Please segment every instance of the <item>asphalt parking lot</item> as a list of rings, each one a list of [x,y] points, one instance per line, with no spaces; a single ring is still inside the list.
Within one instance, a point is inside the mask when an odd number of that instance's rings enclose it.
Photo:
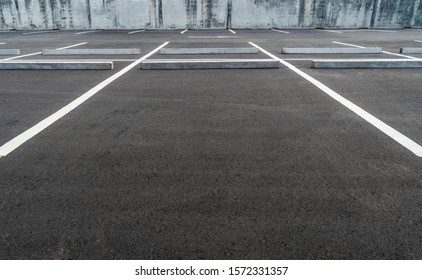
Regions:
[[[85,59],[114,61],[114,70],[0,70],[0,223],[0,259],[422,259],[422,157],[394,139],[397,132],[411,140],[416,150],[422,145],[422,69],[312,69],[310,60],[320,58],[376,58],[401,59],[399,49],[403,47],[422,47],[422,30],[404,29],[400,30],[252,30],[222,30],[100,31],[79,34],[75,31],[36,32],[26,31],[0,32],[0,48],[19,48],[22,53],[11,60],[58,59],[41,55],[41,48],[141,48],[142,55],[118,55],[66,56],[59,59]],[[167,47],[251,47],[251,42],[317,81],[395,130],[392,136],[376,127],[284,64],[278,69],[166,70],[140,70],[138,64],[125,72],[121,72],[146,54],[154,58],[175,57],[152,52],[168,41]],[[342,46],[383,47],[384,53],[376,55],[292,55],[280,53],[281,47],[338,47]],[[261,51],[251,55],[183,55],[176,58],[270,58]],[[50,121],[51,116],[94,88],[98,89],[87,99],[65,114]],[[36,132],[11,150],[3,148],[33,128]],[[37,124],[46,120],[50,124],[37,132]],[[96,87],[112,76],[117,77],[100,89]]]

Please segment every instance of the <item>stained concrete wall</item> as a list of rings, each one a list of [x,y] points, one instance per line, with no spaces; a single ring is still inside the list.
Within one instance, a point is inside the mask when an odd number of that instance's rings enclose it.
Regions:
[[[422,0],[0,0],[0,29],[49,29],[53,28],[66,29],[124,29],[147,28],[305,28],[328,28],[411,27],[422,27]]]

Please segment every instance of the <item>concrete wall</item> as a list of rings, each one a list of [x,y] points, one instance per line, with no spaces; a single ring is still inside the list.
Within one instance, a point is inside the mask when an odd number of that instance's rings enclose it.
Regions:
[[[66,29],[124,29],[147,28],[268,28],[274,27],[285,28],[345,28],[374,27],[378,28],[397,27],[422,27],[422,0],[0,0],[0,29],[49,29],[53,28]]]

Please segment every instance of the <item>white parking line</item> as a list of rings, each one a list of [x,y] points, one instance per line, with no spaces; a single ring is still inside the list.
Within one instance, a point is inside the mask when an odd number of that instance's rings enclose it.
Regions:
[[[422,40],[413,40],[416,42],[422,43]]]
[[[101,32],[103,30],[89,30],[91,31],[86,31],[74,33],[76,35],[84,34],[97,32]]]
[[[320,30],[323,31],[333,33],[342,33],[344,32],[332,30]]]
[[[42,54],[42,52],[35,52],[37,53],[33,53],[22,55],[17,56],[8,58],[2,59],[0,61],[7,61],[20,58],[31,56]]]
[[[128,32],[129,35],[132,34],[143,32],[146,30],[136,30],[134,31]]]
[[[284,31],[283,30],[271,29],[273,31],[287,34],[290,34],[290,32]]]
[[[383,53],[396,56],[401,57],[412,59],[418,59],[418,58],[410,56],[399,54],[389,52],[385,51],[382,51],[382,53]],[[332,41],[332,43],[351,46],[358,48],[366,48],[362,46],[349,44],[335,41]]]
[[[183,34],[189,30],[187,29],[186,29],[181,32],[179,33],[182,34]]]
[[[236,32],[231,29],[228,29],[231,33],[236,34]]]
[[[382,53],[383,53],[396,56],[407,58],[412,59],[420,59],[415,57],[399,54],[393,53],[385,51],[382,51]]]
[[[0,157],[4,157],[48,127],[64,116],[66,115],[82,104],[101,90],[114,81],[129,71],[140,63],[144,60],[151,56],[169,43],[170,42],[166,42],[146,55],[137,60],[91,89],[55,113],[40,122],[19,135],[0,147]]]
[[[73,45],[60,48],[55,49],[57,50],[62,50],[67,49],[78,46],[87,44],[87,42],[83,42],[78,44]]]
[[[0,42],[0,46],[1,45],[7,44],[4,42]]]
[[[340,103],[372,125],[388,136],[407,149],[419,157],[422,157],[422,146],[421,146],[409,138],[372,115],[353,103],[343,97],[319,81],[305,73],[296,67],[280,58],[274,55],[255,44],[251,42],[248,43],[250,44],[258,49],[272,58],[277,60],[285,66],[307,80],[314,85],[331,97]]]
[[[22,35],[32,35],[39,34],[48,33],[59,32],[59,30],[47,30],[49,31],[44,31],[30,32],[22,33]]]
[[[365,47],[352,44],[345,43],[334,41],[331,42],[333,43],[343,45],[350,46],[358,48],[365,48]]]
[[[30,56],[39,55],[43,53],[41,52],[36,52],[34,53],[33,53],[22,55],[17,56],[4,59],[1,59],[0,61],[7,61],[16,59]],[[73,47],[80,45],[80,44],[76,44],[76,45],[67,46],[62,48],[58,48],[61,49],[65,49]],[[82,43],[81,44],[86,44],[86,42]]]

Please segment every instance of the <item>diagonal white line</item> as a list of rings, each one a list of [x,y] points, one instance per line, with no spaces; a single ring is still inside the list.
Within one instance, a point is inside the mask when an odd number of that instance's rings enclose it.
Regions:
[[[60,48],[55,49],[57,50],[62,50],[72,48],[78,46],[87,44],[87,42],[83,42],[78,44],[73,45]]]
[[[255,44],[251,42],[248,43],[250,44],[258,49],[272,58],[277,60],[285,66],[297,74],[304,78],[327,94],[328,95],[340,103],[372,125],[388,136],[407,149],[419,157],[422,157],[422,146],[421,146],[409,138],[372,115],[340,95],[319,81],[305,73],[296,67],[280,58],[274,55]]]
[[[146,30],[136,30],[134,31],[128,32],[129,35],[132,34],[143,32]]]
[[[342,33],[344,32],[332,30],[320,30],[323,31],[333,33]]]
[[[412,59],[418,59],[418,58],[410,56],[399,54],[393,53],[386,51],[382,51],[382,53],[383,53],[395,56],[407,58]],[[362,46],[349,44],[335,41],[331,41],[336,44],[346,45],[358,48],[366,48]]]
[[[276,29],[270,29],[273,31],[283,33],[288,34],[291,32]]]
[[[14,138],[0,147],[0,157],[6,156],[10,153],[29,140],[67,114],[75,109],[108,85],[129,71],[143,61],[158,51],[170,42],[166,42],[146,55],[132,63],[126,67],[94,87],[64,107],[45,119]]]
[[[0,60],[0,62],[3,61],[7,61],[16,59],[25,57],[37,55],[42,54],[42,52],[37,52],[33,53],[22,55],[12,57],[3,59]]]
[[[10,58],[2,59],[0,61],[7,61],[16,59],[30,56],[39,55],[43,53],[41,52],[36,52],[34,53],[33,53],[22,55],[11,57]],[[64,49],[74,47],[78,45],[80,44],[77,44],[77,45],[68,46],[61,48],[58,49]],[[85,44],[86,42],[85,43],[81,43],[81,44]]]
[[[86,31],[74,33],[76,35],[84,34],[97,32],[101,32],[103,30],[89,30],[91,31]]]
[[[342,45],[349,46],[359,48],[365,48],[365,47],[357,45],[345,43],[334,41],[331,42],[333,43]]]

